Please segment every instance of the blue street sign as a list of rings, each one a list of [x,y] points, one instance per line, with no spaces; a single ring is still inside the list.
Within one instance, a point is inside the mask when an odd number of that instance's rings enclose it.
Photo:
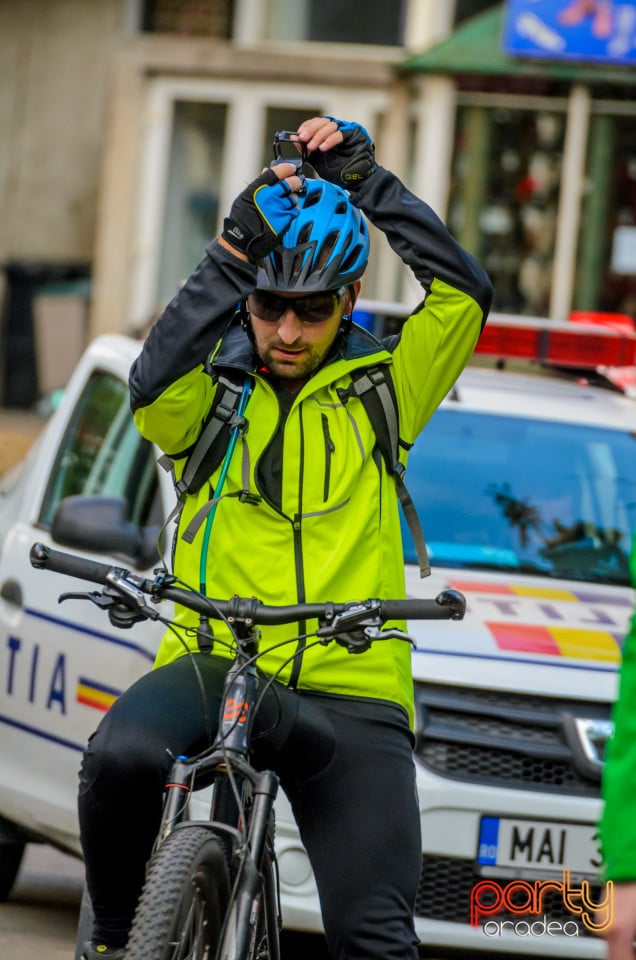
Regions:
[[[502,47],[508,54],[525,57],[535,57],[552,60],[591,60],[621,64],[636,64],[636,3],[616,0],[507,0]]]

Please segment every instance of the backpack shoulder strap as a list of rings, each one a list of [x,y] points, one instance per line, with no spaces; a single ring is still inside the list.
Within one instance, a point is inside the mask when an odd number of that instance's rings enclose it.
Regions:
[[[411,445],[400,439],[397,401],[390,368],[387,364],[378,364],[373,366],[352,371],[352,382],[348,390],[343,392],[343,399],[355,395],[361,400],[375,433],[377,446],[384,460],[387,471],[394,478],[400,503],[414,543],[422,577],[430,576],[430,567],[424,535],[416,509],[404,482],[405,468],[399,458],[400,447],[410,449]]]
[[[235,377],[224,375],[218,377],[217,390],[210,410],[198,438],[187,454],[187,459],[180,479],[174,481],[177,494],[180,499],[184,494],[196,493],[222,462],[229,443],[231,433],[233,429],[244,430],[248,424],[246,418],[238,412],[245,381],[245,374]],[[159,462],[165,468],[173,471],[175,457],[162,456]]]
[[[177,502],[161,529],[159,537],[160,543],[164,532],[173,520],[179,521],[186,495],[196,493],[231,453],[238,438],[246,433],[248,425],[244,410],[251,391],[250,376],[238,372],[236,377],[220,376],[214,400],[199,436],[193,445],[181,454],[172,456],[164,454],[157,461],[162,468],[171,473],[177,497]],[[202,523],[222,498],[220,490],[223,484],[224,475],[222,470],[216,495],[200,509],[182,536],[188,543],[192,541]],[[244,451],[242,471],[244,489],[226,496],[238,496],[241,500],[251,503],[257,502],[260,498],[250,494],[247,488],[249,477],[249,455],[244,444]],[[180,480],[175,479],[175,460],[187,459]]]

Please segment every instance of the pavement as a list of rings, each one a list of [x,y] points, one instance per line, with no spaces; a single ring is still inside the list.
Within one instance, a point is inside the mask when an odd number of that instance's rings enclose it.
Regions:
[[[49,960],[69,960],[73,956],[78,912],[83,883],[83,864],[48,847],[33,844],[28,846],[24,861],[10,901],[0,906],[0,957],[4,960],[38,960],[44,956]],[[44,426],[47,419],[33,412],[0,408],[0,476],[14,466],[25,456]]]
[[[0,905],[0,957],[5,960],[70,960],[74,955],[78,913],[82,894],[84,870],[80,860],[63,854],[46,845],[29,844],[22,866],[9,901]]]
[[[15,886],[8,901],[0,905],[0,960],[72,960],[75,952],[77,924],[84,879],[83,863],[78,859],[66,855],[47,845],[29,844]],[[282,960],[329,960],[323,938],[285,931],[282,938]]]

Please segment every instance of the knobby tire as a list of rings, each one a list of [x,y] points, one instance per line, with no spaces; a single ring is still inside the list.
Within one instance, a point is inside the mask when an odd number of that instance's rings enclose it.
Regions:
[[[205,826],[192,826],[175,830],[162,844],[150,864],[148,874],[138,905],[126,952],[126,960],[214,960],[230,898],[230,881],[226,854],[218,838]]]

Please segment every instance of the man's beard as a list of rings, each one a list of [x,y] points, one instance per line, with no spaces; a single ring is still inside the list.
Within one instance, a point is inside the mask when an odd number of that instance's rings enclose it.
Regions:
[[[273,355],[272,351],[278,348],[285,351],[285,345],[269,345],[261,357],[271,374],[282,379],[299,380],[308,378],[318,367],[324,358],[324,354],[311,345],[304,347],[299,359],[295,361],[291,359],[287,359]]]

